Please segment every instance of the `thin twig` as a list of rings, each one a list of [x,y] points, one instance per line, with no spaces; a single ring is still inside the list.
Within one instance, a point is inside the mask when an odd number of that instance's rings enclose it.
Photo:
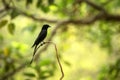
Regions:
[[[60,78],[60,80],[62,80],[64,76],[64,74],[61,63],[59,59],[58,51],[57,48],[56,44],[50,41],[45,42],[41,43],[38,47],[36,46],[35,45],[33,56],[31,61],[30,64],[33,62],[34,56],[37,51],[39,47],[47,43],[50,43],[54,45],[56,53],[56,57],[61,71],[62,75]]]
[[[64,74],[61,63],[60,62],[58,52],[56,44],[50,41],[46,42],[43,43],[50,43],[54,45],[56,53],[56,57],[61,71],[62,75],[60,78],[60,80],[62,80],[64,76]]]
[[[39,46],[35,45],[35,46],[32,58],[30,62],[30,64],[33,62],[35,54],[39,48],[41,46],[45,44],[43,41]]]

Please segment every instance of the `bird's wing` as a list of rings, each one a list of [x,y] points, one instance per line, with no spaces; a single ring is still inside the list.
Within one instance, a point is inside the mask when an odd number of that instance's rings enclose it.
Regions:
[[[47,33],[46,30],[42,30],[39,34],[37,38],[32,46],[33,47],[42,41],[43,41],[46,36]]]
[[[36,40],[36,41],[39,40],[40,42],[46,37],[47,31],[46,30],[42,30],[38,36]]]

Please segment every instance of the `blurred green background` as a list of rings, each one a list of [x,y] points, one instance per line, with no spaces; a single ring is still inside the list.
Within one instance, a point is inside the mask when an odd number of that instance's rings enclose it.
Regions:
[[[49,28],[47,37],[44,41],[50,41],[54,42],[57,46],[59,56],[63,69],[65,75],[63,80],[120,80],[120,0],[0,0],[0,80],[57,80],[61,77],[61,73],[55,54],[55,49],[53,45],[48,45],[46,44],[39,49],[35,57],[35,59],[31,65],[28,65],[32,57],[34,48],[30,48],[39,33],[41,29],[43,24],[48,24],[52,27]]]

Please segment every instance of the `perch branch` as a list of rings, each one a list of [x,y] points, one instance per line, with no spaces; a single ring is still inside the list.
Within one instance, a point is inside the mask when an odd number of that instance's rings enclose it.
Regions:
[[[54,45],[56,53],[56,57],[61,71],[62,75],[60,78],[60,80],[62,80],[64,76],[64,74],[61,63],[60,62],[58,52],[56,44],[50,41],[45,42],[41,43],[38,47],[36,46],[35,45],[34,52],[31,62],[29,63],[31,64],[33,62],[34,56],[37,51],[39,48],[40,47],[47,43],[50,43]]]
[[[62,80],[64,76],[64,74],[61,63],[60,62],[58,52],[56,44],[50,41],[46,41],[48,42],[44,42],[44,44],[49,43],[53,44],[55,48],[56,53],[56,57],[61,71],[62,75],[60,78],[60,80]]]

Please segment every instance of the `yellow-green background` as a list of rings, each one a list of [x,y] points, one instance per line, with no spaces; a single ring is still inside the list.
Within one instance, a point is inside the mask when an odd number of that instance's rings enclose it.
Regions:
[[[39,0],[6,0],[6,2],[12,1],[14,1],[10,3],[10,6],[17,7],[18,11],[19,12],[12,11],[12,9],[6,11],[7,14],[4,16],[0,18],[0,72],[0,76],[3,80],[4,79],[3,77],[10,72],[13,72],[13,75],[9,76],[7,76],[9,80],[56,80],[60,80],[59,79],[61,75],[60,69],[57,62],[55,54],[55,49],[53,45],[49,45],[47,49],[46,49],[41,53],[38,50],[38,54],[41,54],[36,62],[35,60],[31,65],[29,65],[29,61],[31,60],[33,53],[34,48],[31,48],[31,47],[35,40],[41,29],[43,24],[48,24],[51,26],[48,30],[48,34],[46,39],[44,40],[47,41],[51,36],[51,34],[60,21],[69,20],[78,20],[80,19],[84,21],[101,12],[102,12],[85,3],[85,2],[75,4],[76,0],[41,0],[41,5],[40,3],[38,7],[35,7]],[[90,23],[92,24],[77,24],[70,22],[72,23],[64,24],[60,25],[56,32],[51,41],[55,43],[57,46],[58,54],[60,55],[60,59],[63,69],[65,75],[63,79],[64,80],[119,80],[120,78],[120,71],[119,73],[120,65],[120,57],[119,53],[120,49],[120,27],[119,20],[114,21],[110,20],[98,19],[97,21],[93,22]],[[99,6],[104,8],[108,13],[115,15],[119,15],[120,13],[120,1],[118,0],[112,1],[106,0],[88,0]],[[43,18],[47,20],[56,20],[59,22],[55,22],[43,21],[35,20],[31,17],[28,15],[32,15],[39,19],[39,18]],[[28,63],[28,67],[27,65],[20,70],[16,72],[14,72],[14,70],[24,63]],[[53,74],[49,76],[45,76],[45,79],[41,77],[43,71],[49,71],[50,69],[50,72],[46,72],[45,75]],[[2,0],[0,2],[1,10],[3,7]],[[1,26],[6,19],[7,23],[6,24]],[[15,26],[10,27],[11,22]],[[40,47],[40,50],[45,47],[44,46]],[[107,2],[108,1],[108,2],[105,6],[103,3]],[[37,72],[38,68],[42,71]],[[18,15],[16,17],[14,13]],[[2,16],[2,11],[0,14]],[[26,15],[22,14],[25,13]],[[20,12],[23,11],[23,13]],[[29,2],[32,1],[31,3]],[[25,4],[28,3],[27,5]]]

